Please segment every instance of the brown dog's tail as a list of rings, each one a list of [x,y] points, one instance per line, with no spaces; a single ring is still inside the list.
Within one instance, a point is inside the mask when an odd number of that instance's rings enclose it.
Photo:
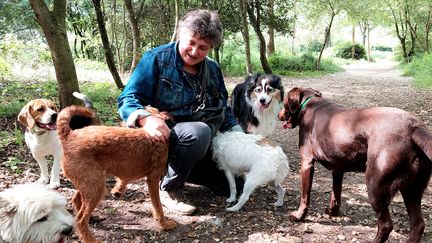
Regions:
[[[432,160],[432,133],[425,128],[427,127],[421,126],[416,126],[413,130],[411,134],[411,137],[413,141],[426,155],[429,159],[431,162]]]
[[[93,104],[89,98],[85,95],[81,93],[77,92],[73,92],[73,96],[74,96],[79,99],[83,101],[84,102],[84,106],[87,108],[94,110]]]
[[[73,130],[82,128],[91,125],[101,125],[100,119],[96,115],[91,109],[77,106],[69,106],[60,111],[57,118],[57,132],[61,141],[65,141],[69,135]]]

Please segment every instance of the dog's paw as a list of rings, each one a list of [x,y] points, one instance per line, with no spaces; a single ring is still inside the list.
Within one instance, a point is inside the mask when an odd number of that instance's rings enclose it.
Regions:
[[[235,206],[231,207],[225,209],[228,211],[235,212],[239,211],[240,208],[239,208]]]
[[[49,182],[49,177],[42,177],[40,178],[39,178],[37,182],[41,184],[48,184]]]
[[[283,205],[283,201],[279,201],[279,200],[275,202],[274,205],[274,206],[278,207]]]
[[[172,229],[176,228],[177,224],[175,221],[171,220],[165,220],[162,224],[162,226],[163,230],[167,231],[168,230],[172,230]]]
[[[49,188],[52,189],[56,189],[60,187],[60,181],[51,181],[49,184]]]
[[[293,222],[297,222],[301,221],[305,218],[306,214],[301,212],[301,211],[298,210],[293,212],[289,215],[289,220]]]
[[[234,197],[229,197],[227,200],[226,198],[226,202],[231,203],[235,201],[235,195]]]
[[[329,207],[325,209],[325,213],[329,215],[330,216],[339,216],[341,215],[340,210],[340,208],[338,207],[332,207],[334,208]]]

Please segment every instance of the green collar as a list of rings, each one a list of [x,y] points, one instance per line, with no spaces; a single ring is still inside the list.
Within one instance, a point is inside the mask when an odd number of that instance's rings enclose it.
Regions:
[[[306,104],[315,96],[311,96],[309,97],[304,101],[302,102],[300,106],[300,110],[303,110],[306,106]]]

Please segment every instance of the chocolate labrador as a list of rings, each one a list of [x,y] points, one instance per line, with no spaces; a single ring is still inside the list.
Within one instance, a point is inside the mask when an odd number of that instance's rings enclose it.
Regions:
[[[308,211],[315,161],[320,162],[323,166],[332,171],[333,181],[332,193],[329,207],[325,210],[330,216],[338,215],[340,210],[342,183],[344,172],[365,172],[365,176],[369,201],[377,215],[378,221],[378,229],[374,242],[385,242],[393,228],[393,224],[390,218],[388,207],[397,190],[401,193],[409,215],[410,231],[409,242],[420,242],[425,225],[421,212],[421,198],[430,178],[432,165],[432,134],[418,118],[400,109],[385,107],[379,107],[356,109],[347,109],[323,97],[319,91],[309,88],[305,89],[296,87],[289,91],[284,101],[284,108],[278,115],[280,120],[285,121],[283,128],[293,128],[299,125],[299,148],[301,160],[301,200],[299,208],[290,214],[290,220],[299,221],[304,219]]]

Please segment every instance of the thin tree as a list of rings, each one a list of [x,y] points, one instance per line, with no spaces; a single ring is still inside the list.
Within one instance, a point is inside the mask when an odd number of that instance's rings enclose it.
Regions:
[[[275,19],[274,12],[274,0],[268,0],[268,11],[270,22],[269,26],[268,27],[268,33],[269,37],[267,45],[267,53],[269,56],[275,52],[274,32],[274,17]]]
[[[253,73],[253,69],[251,60],[250,41],[249,34],[249,30],[247,18],[247,0],[238,0],[240,13],[241,13],[242,25],[242,27],[241,32],[243,37],[245,49],[246,59],[246,69],[247,73]]]
[[[175,23],[173,33],[171,38],[171,42],[172,42],[176,40],[176,36],[178,25],[179,17],[180,13],[179,6],[179,0],[175,0],[174,3],[175,1]]]
[[[52,2],[52,10],[49,10],[44,0],[29,0],[30,3],[37,20],[45,35],[50,50],[55,70],[58,87],[58,93],[61,108],[74,104],[79,104],[82,103],[71,94],[75,91],[79,91],[78,81],[75,67],[70,47],[68,42],[66,26],[66,0],[57,0]]]
[[[272,70],[268,62],[266,55],[266,44],[265,39],[261,31],[260,26],[260,4],[258,0],[249,0],[247,8],[248,16],[249,16],[249,20],[254,29],[259,41],[260,45],[259,50],[260,54],[260,58],[261,64],[265,73],[270,74],[272,73]],[[255,13],[256,11],[256,17],[255,15],[254,11]]]
[[[142,1],[138,11],[135,13],[133,8],[132,1],[130,0],[124,0],[124,4],[126,12],[127,12],[128,18],[130,25],[132,34],[133,50],[133,56],[130,71],[132,73],[138,63],[140,59],[141,54],[140,51],[140,43],[141,39],[139,27],[139,17],[141,14],[143,10],[144,6],[144,0]]]
[[[101,9],[101,4],[100,0],[92,0],[95,9],[97,20],[99,30],[104,50],[106,62],[111,73],[113,77],[115,83],[118,88],[122,90],[124,86],[120,77],[117,70],[114,59],[113,53],[112,53],[109,41],[108,35],[106,30],[104,16]]]

